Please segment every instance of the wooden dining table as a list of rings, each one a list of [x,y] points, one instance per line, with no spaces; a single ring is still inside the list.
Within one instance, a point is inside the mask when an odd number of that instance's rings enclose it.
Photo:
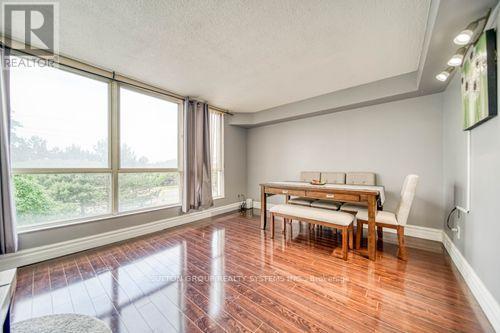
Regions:
[[[267,221],[267,197],[275,195],[284,195],[286,202],[292,196],[329,200],[345,203],[366,203],[368,211],[368,237],[367,255],[370,260],[376,261],[376,238],[375,217],[378,210],[382,210],[385,199],[384,186],[335,184],[315,185],[305,182],[281,181],[283,182],[269,182],[261,184],[261,229],[266,229]]]

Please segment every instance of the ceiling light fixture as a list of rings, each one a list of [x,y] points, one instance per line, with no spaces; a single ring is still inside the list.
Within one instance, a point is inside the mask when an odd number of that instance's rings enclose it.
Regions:
[[[435,76],[436,79],[443,82],[447,81],[450,75],[456,67],[461,66],[463,62],[466,53],[471,44],[475,44],[480,36],[476,36],[474,40],[473,40],[476,30],[478,30],[479,23],[482,22],[480,30],[483,31],[490,16],[491,10],[490,8],[486,15],[472,22],[454,38],[453,42],[458,45],[463,46],[454,53],[447,63],[449,67]]]
[[[446,81],[454,69],[453,67],[448,67],[448,68],[437,75],[436,74],[436,79],[443,82]]]
[[[467,45],[471,41],[475,31],[478,25],[478,21],[476,21],[471,23],[467,26],[465,30],[461,31],[453,40],[455,44],[460,45]]]
[[[463,60],[466,49],[467,48],[463,47],[457,50],[457,51],[450,59],[447,63],[450,66],[456,67],[461,65]]]

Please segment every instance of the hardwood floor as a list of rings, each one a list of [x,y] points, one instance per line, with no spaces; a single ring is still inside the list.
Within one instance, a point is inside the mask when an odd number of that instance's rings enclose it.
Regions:
[[[18,282],[12,314],[14,322],[47,314],[73,312],[100,317],[116,332],[261,332],[453,332],[494,332],[440,243],[408,238],[409,262],[398,261],[394,236],[386,233],[383,252],[379,251],[377,261],[373,262],[350,252],[347,261],[331,256],[332,248],[340,245],[335,233],[325,228],[309,233],[307,225],[300,226],[294,221],[293,234],[283,239],[280,219],[277,224],[276,238],[272,241],[268,232],[259,229],[259,217],[233,213],[135,239],[21,268],[18,275]]]

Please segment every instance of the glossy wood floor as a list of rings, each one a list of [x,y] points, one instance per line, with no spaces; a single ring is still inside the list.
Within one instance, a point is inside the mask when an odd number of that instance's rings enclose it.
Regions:
[[[375,263],[351,252],[347,262],[331,256],[332,249],[339,244],[334,232],[326,229],[309,233],[306,224],[301,228],[295,222],[293,233],[284,239],[278,231],[275,241],[269,239],[269,232],[260,230],[258,216],[243,216],[234,213],[116,244],[25,267],[20,269],[12,316],[14,321],[55,313],[75,312],[100,317],[116,332],[236,332],[371,332],[477,332],[493,330],[440,244],[434,242],[408,239],[409,248],[409,262],[396,260],[396,247],[389,238]]]

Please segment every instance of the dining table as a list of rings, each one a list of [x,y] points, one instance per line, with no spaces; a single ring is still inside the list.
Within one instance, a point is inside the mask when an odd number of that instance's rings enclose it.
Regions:
[[[284,196],[287,203],[290,197],[303,197],[315,199],[328,200],[343,203],[366,205],[368,212],[368,232],[367,257],[371,260],[376,261],[376,238],[375,217],[378,210],[383,210],[383,206],[385,199],[385,193],[384,186],[376,185],[360,185],[338,184],[319,184],[317,185],[306,182],[294,181],[274,181],[260,184],[261,190],[261,229],[266,229],[267,223],[267,201],[268,197],[276,195]]]

